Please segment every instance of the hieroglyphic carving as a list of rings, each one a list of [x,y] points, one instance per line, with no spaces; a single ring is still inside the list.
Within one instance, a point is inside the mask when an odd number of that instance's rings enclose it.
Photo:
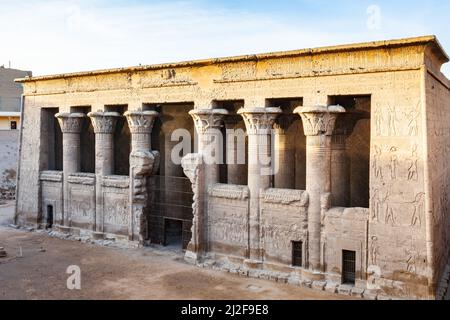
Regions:
[[[397,120],[398,122],[396,107],[394,106],[388,105],[388,136],[396,136],[397,134]]]
[[[223,184],[215,184],[210,187],[209,192],[208,192],[210,196],[220,198],[230,199],[237,200],[244,200],[249,198],[249,194],[250,194],[249,190],[247,186],[243,186]]]
[[[417,272],[416,262],[417,258],[417,253],[414,247],[413,248],[405,250],[406,258],[406,271],[413,274],[416,274]]]
[[[262,201],[266,203],[270,203],[288,205],[293,205],[301,207],[307,207],[309,198],[306,191],[285,189],[268,189],[262,192]]]
[[[415,198],[414,202],[412,203],[414,208],[411,220],[411,226],[417,226],[415,225],[421,226],[422,221],[421,218],[422,213],[423,215],[424,209],[424,201],[425,193],[419,193]]]
[[[397,147],[391,147],[390,152],[390,163],[389,161],[390,176],[391,180],[396,180],[397,178],[397,170],[399,163],[398,157],[397,153],[398,149]]]
[[[417,152],[418,146],[416,143],[412,148],[412,152],[411,156],[407,161],[409,162],[408,169],[408,181],[418,181],[418,164],[419,158]]]
[[[374,147],[375,151],[373,158],[372,167],[374,171],[374,174],[375,178],[382,179],[383,179],[382,164],[382,159],[381,161],[382,154],[382,150],[379,146],[375,145]]]
[[[419,102],[416,107],[411,109],[410,111],[406,113],[406,117],[408,121],[408,132],[409,136],[417,136],[418,134],[419,127],[418,120],[420,116],[420,102]]]
[[[374,266],[377,266],[378,264],[379,248],[378,241],[378,237],[376,236],[372,236],[371,238],[370,247],[370,251],[369,249],[370,255],[370,264]]]

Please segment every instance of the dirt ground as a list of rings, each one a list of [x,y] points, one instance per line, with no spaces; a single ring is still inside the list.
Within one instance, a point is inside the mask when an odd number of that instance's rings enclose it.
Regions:
[[[233,300],[278,299],[304,300],[321,299],[343,299],[344,297],[294,286],[257,279],[252,279],[217,271],[202,269],[185,263],[180,255],[174,252],[150,248],[140,249],[124,249],[105,247],[54,238],[42,233],[28,232],[0,226],[0,247],[4,247],[8,254],[7,258],[0,258],[0,300],[21,299],[87,299],[92,300],[97,299],[170,300],[174,299],[191,300],[203,300],[228,299]],[[65,272],[70,265],[78,265],[81,270],[81,290],[69,290],[66,285],[69,275]],[[0,216],[5,223],[6,211],[10,212],[10,205],[8,209],[0,208]]]

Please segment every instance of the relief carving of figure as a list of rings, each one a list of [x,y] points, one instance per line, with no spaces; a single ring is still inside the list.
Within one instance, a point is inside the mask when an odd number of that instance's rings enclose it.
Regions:
[[[410,112],[406,114],[406,116],[408,120],[408,132],[409,136],[417,136],[418,134],[418,127],[419,129],[418,121],[420,114],[420,110],[419,105],[420,107],[420,102],[419,102],[416,108],[411,110]]]
[[[399,163],[397,153],[398,149],[396,147],[392,147],[390,150],[390,154],[391,154],[389,166],[390,170],[390,176],[391,180],[396,180],[397,178],[397,168]]]
[[[380,105],[378,104],[376,109],[375,112],[375,122],[376,132],[377,136],[382,136],[382,128],[383,118]]]
[[[396,136],[397,134],[397,127],[396,122],[398,121],[397,116],[396,110],[395,106],[391,107],[392,106],[388,105],[388,136]]]
[[[371,239],[370,249],[370,253],[371,265],[378,265],[378,261],[377,261],[379,254],[378,238],[375,236],[374,235]]]
[[[388,224],[391,222],[391,225],[394,226],[395,226],[396,223],[395,218],[394,210],[391,205],[391,204],[387,202],[386,204],[386,208],[385,223]]]
[[[375,189],[373,194],[372,201],[372,214],[371,218],[372,222],[376,223],[379,222],[380,214],[381,213],[383,204],[387,199],[389,195],[388,192],[383,198],[381,192],[381,191],[377,189]]]
[[[408,160],[409,164],[408,169],[408,181],[418,181],[418,162],[419,158],[417,154],[417,150],[418,146],[414,144],[411,157]]]
[[[415,274],[417,270],[416,269],[416,253],[414,249],[415,248],[408,250],[406,250],[406,257],[407,255],[406,263],[407,265],[406,270],[407,272]]]
[[[417,226],[415,225],[421,226],[421,215],[424,209],[424,199],[425,193],[419,193],[415,198],[414,202],[412,203],[414,207],[412,216],[411,221],[411,226]]]
[[[381,160],[382,152],[381,148],[379,146],[375,146],[374,149],[375,149],[375,153],[372,166],[373,168],[375,177],[378,178],[383,179],[382,168],[382,164]]]

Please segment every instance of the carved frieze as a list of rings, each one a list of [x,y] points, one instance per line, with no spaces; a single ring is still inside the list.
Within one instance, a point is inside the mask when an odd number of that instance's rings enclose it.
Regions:
[[[69,183],[73,184],[90,185],[94,185],[95,183],[95,174],[83,173],[70,174],[67,180]]]
[[[223,184],[216,184],[212,186],[211,186],[209,190],[209,195],[212,197],[228,199],[237,200],[245,200],[249,198],[249,190],[247,186],[243,186]]]
[[[308,207],[309,197],[307,191],[284,189],[268,189],[262,192],[262,201],[266,203],[278,204],[289,205],[294,205],[300,207]]]
[[[129,188],[129,177],[127,176],[104,176],[102,179],[102,186],[105,187],[124,189]]]
[[[63,174],[63,172],[61,171],[43,171],[41,172],[40,173],[40,179],[41,181],[56,182],[62,182]]]

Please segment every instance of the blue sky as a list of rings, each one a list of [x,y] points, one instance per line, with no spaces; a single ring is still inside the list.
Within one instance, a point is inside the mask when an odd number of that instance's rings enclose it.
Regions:
[[[342,0],[338,1],[310,0],[270,1],[266,0],[228,1],[187,0],[183,1],[119,0],[32,0],[12,1],[0,0],[0,38],[2,42],[0,53],[0,64],[12,63],[12,67],[30,70],[36,75],[138,65],[263,52],[275,51],[434,34],[438,36],[445,49],[450,52],[449,14],[450,2],[433,0],[429,1],[388,1]],[[443,70],[450,77],[450,66],[445,66]]]

